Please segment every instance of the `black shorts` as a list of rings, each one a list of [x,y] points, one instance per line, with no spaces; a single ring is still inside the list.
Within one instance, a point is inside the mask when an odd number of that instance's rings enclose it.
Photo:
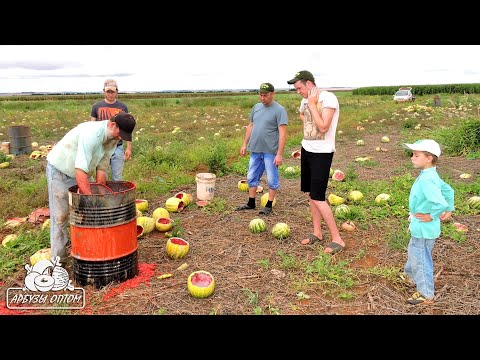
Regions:
[[[301,153],[301,191],[303,192],[310,193],[310,198],[314,200],[325,201],[326,199],[326,191],[329,179],[329,175],[334,153],[313,153],[306,151],[302,146]]]

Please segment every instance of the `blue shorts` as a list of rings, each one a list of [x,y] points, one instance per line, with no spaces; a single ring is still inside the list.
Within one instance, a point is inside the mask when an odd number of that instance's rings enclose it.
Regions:
[[[257,187],[259,184],[262,176],[265,171],[267,175],[267,182],[269,189],[276,190],[280,188],[279,174],[278,167],[274,164],[274,160],[276,155],[264,153],[254,153],[252,152],[250,156],[248,173],[247,175],[248,187]]]

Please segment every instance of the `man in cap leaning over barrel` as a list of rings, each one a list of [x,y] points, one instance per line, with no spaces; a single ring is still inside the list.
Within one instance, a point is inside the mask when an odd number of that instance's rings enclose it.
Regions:
[[[107,178],[107,170],[112,156],[119,140],[131,141],[133,132],[136,122],[132,115],[121,111],[109,120],[81,123],[69,131],[52,149],[47,156],[46,175],[47,179],[50,217],[50,236],[51,258],[60,257],[62,263],[67,260],[66,247],[68,240],[69,203],[68,188],[77,185],[81,194],[92,194],[90,180],[95,176],[96,182],[105,185]]]

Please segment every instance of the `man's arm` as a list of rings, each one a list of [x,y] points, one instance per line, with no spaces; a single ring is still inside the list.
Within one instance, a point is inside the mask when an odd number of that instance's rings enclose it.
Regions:
[[[253,122],[251,121],[250,121],[248,126],[247,126],[243,144],[240,150],[241,157],[246,155],[246,149],[250,139],[253,126]]]
[[[331,108],[324,108],[322,104],[320,111],[317,106],[319,94],[320,91],[318,87],[315,87],[309,90],[308,99],[308,106],[312,115],[313,120],[316,126],[320,132],[324,134],[329,130],[335,111],[335,109]]]
[[[287,126],[285,125],[281,125],[278,127],[279,131],[279,143],[277,153],[274,162],[277,167],[282,164],[283,153],[286,142],[286,130]]]
[[[124,158],[125,160],[129,160],[131,157],[132,152],[132,148],[131,141],[126,141],[126,149],[124,154]]]
[[[106,171],[97,169],[96,172],[96,182],[101,184],[106,185],[107,178],[107,174]]]
[[[88,174],[82,170],[77,168],[76,171],[76,179],[80,194],[84,194],[88,195],[92,194]]]

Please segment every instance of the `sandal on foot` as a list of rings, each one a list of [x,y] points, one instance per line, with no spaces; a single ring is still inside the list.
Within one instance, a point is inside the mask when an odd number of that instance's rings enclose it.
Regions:
[[[303,243],[304,240],[307,240],[307,239],[302,240],[301,243],[303,245],[308,245],[313,244],[317,242],[321,242],[324,240],[320,238],[313,234],[309,234],[308,237],[308,241],[309,240],[307,243]]]
[[[332,250],[331,252],[327,252],[325,253],[333,255],[339,253],[344,250],[345,246],[341,246],[340,244],[334,242],[330,242],[332,243],[327,244],[325,248],[331,248]]]
[[[433,303],[433,300],[426,298],[420,293],[419,292],[415,292],[411,297],[407,299],[407,303],[412,304],[410,305],[428,304]]]
[[[266,207],[263,208],[263,209],[259,211],[259,214],[262,215],[270,215],[268,214],[272,213],[272,208]]]
[[[415,284],[413,280],[409,278],[405,271],[398,273],[398,278],[402,284],[403,284],[409,287],[415,287]]]
[[[255,209],[255,207],[251,207],[247,204],[244,204],[239,206],[235,209],[238,210],[250,210]]]

